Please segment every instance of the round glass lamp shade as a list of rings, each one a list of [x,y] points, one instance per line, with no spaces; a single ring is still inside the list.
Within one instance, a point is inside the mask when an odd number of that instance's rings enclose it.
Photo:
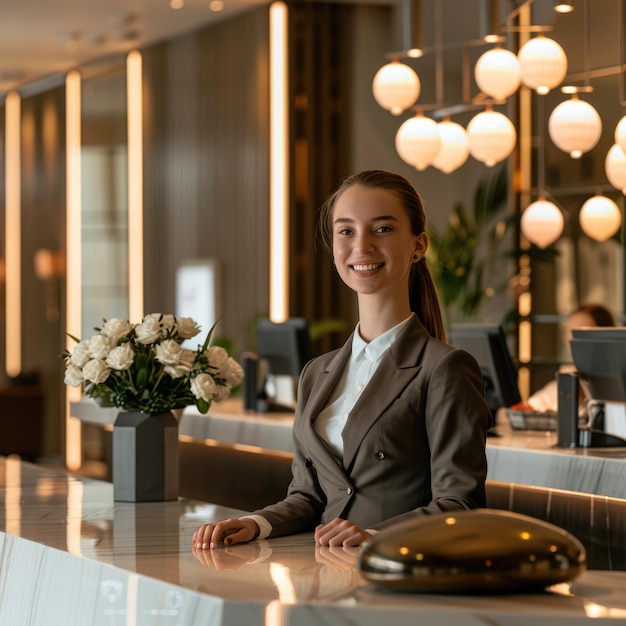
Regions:
[[[397,131],[395,141],[396,150],[403,160],[421,171],[431,165],[440,148],[441,141],[436,121],[419,114],[405,121]]]
[[[563,232],[564,224],[564,219],[560,210],[555,204],[544,199],[540,199],[530,204],[523,213],[521,217],[521,229],[525,237],[540,248],[544,248],[556,241]]]
[[[601,195],[596,195],[585,202],[581,208],[579,216],[580,225],[584,233],[591,238],[601,242],[608,239],[617,233],[622,223],[622,219],[620,210],[616,203],[611,199]]]
[[[573,158],[578,158],[584,153],[595,147],[601,137],[602,129],[602,122],[600,116],[592,105],[579,99],[574,95],[571,99],[560,103],[551,113],[548,124],[549,135],[556,146],[569,154]]]
[[[447,174],[457,169],[465,163],[469,155],[469,143],[466,131],[460,124],[448,120],[444,120],[438,124],[438,130],[441,142],[440,147],[432,163],[433,166]]]
[[[620,119],[617,125],[615,130],[614,137],[615,143],[619,145],[622,150],[626,153],[626,115]]]
[[[567,57],[562,47],[553,40],[540,33],[537,37],[531,39],[522,46],[517,54],[520,65],[522,83],[530,88],[534,89],[539,95],[545,95],[553,88],[561,84],[567,73]]]
[[[505,99],[514,93],[519,88],[521,81],[521,70],[517,56],[510,51],[500,48],[494,48],[482,54],[475,65],[474,72],[476,82],[481,91],[490,96],[499,100]]]
[[[399,115],[414,104],[419,97],[421,86],[419,78],[415,71],[410,67],[397,61],[393,61],[378,70],[374,78],[372,87],[374,98],[381,107],[389,111],[394,115]]]
[[[491,167],[508,157],[512,152],[516,144],[517,136],[513,123],[504,115],[498,112],[490,111],[483,111],[472,118],[467,127],[470,154],[476,159]]]
[[[618,144],[614,144],[608,151],[605,161],[605,172],[610,183],[614,187],[622,191],[622,193],[626,194],[626,154]]]

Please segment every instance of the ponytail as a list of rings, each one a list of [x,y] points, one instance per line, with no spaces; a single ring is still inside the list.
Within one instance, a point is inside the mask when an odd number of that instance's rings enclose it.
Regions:
[[[446,343],[446,334],[439,302],[439,296],[431,273],[424,257],[421,260],[415,263],[411,271],[409,282],[409,293],[410,307],[428,331],[430,335]]]

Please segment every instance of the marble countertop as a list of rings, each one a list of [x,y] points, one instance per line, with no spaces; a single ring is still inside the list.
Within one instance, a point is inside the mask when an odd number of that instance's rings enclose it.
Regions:
[[[377,624],[386,619],[396,625],[422,623],[514,625],[534,619],[545,625],[599,618],[626,619],[626,572],[586,571],[574,581],[538,593],[485,596],[394,593],[366,583],[357,569],[357,551],[337,548],[316,548],[310,533],[197,553],[192,552],[191,536],[202,522],[239,514],[234,510],[192,500],[139,504],[114,502],[112,484],[95,480],[73,477],[64,471],[27,464],[13,458],[0,458],[0,495],[3,513],[0,523],[0,623],[15,626],[30,624],[93,626],[120,624],[155,624],[240,626],[339,623]]]

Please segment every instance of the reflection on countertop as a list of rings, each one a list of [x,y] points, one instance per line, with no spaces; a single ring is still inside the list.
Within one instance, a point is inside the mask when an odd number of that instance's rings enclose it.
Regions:
[[[366,583],[357,570],[358,551],[315,547],[311,533],[196,553],[191,546],[192,534],[202,522],[237,515],[239,511],[187,499],[161,503],[114,503],[111,483],[71,476],[65,472],[24,463],[14,458],[0,459],[0,497],[4,514],[0,518],[0,564],[2,575],[0,623],[15,626],[26,624],[67,625],[154,624],[214,624],[223,625],[352,623],[380,625],[381,620],[392,620],[394,624],[414,624],[420,617],[432,623],[467,624],[472,614],[484,624],[518,624],[520,619],[541,619],[544,624],[561,622],[566,619],[604,617],[626,620],[626,572],[587,571],[574,581],[537,594],[449,595],[394,593]]]

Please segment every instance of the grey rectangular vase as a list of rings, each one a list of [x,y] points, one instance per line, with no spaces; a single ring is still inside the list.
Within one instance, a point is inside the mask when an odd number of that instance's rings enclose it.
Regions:
[[[137,412],[120,412],[114,424],[112,441],[114,501],[139,502],[175,500],[179,494],[179,459],[178,422],[171,412],[152,414]]]

